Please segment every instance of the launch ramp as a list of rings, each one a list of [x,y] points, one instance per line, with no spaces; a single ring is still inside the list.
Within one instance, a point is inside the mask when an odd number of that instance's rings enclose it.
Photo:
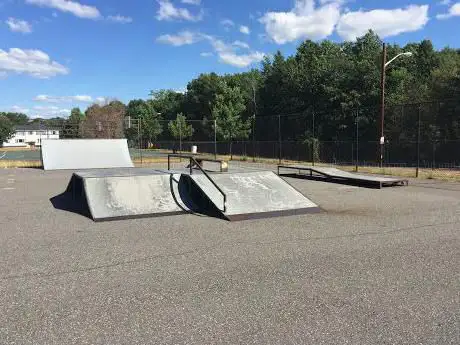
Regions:
[[[44,170],[73,170],[88,169],[111,168],[126,168],[134,166],[130,156],[126,139],[61,139],[57,140],[47,139],[43,139],[41,151],[42,155],[42,162]]]
[[[391,177],[367,175],[352,173],[329,167],[323,167],[300,165],[278,165],[278,175],[280,175],[280,170],[283,169],[298,172],[299,176],[302,176],[302,173],[309,173],[310,176],[319,176],[329,180],[346,183],[346,182],[364,185],[368,185],[380,188],[387,186],[395,186],[408,185],[408,179],[395,178]]]

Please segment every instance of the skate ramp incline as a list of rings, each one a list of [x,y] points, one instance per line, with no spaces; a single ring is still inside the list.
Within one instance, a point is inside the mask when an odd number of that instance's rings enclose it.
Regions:
[[[44,170],[68,170],[91,169],[114,168],[128,168],[134,166],[131,159],[126,139],[61,139],[57,140],[45,139],[42,142],[42,162]]]
[[[336,168],[301,165],[278,165],[278,176],[281,169],[292,170],[298,171],[301,176],[301,172],[309,172],[311,177],[314,174],[331,180],[358,183],[375,186],[380,188],[387,186],[408,185],[408,180],[406,179],[374,175],[367,175],[348,172]]]
[[[160,171],[123,172],[119,171],[101,171],[78,172],[74,173],[67,189],[74,199],[82,208],[86,210],[85,214],[97,221],[133,218],[161,216],[188,213],[193,207],[189,198],[188,183],[181,174],[167,173]]]
[[[257,171],[255,172],[212,174],[211,177],[227,196],[226,209],[224,212],[224,205],[223,196],[209,180],[206,176],[199,174],[188,176],[194,183],[197,189],[201,191],[202,197],[207,198],[209,203],[219,212],[223,218],[232,221],[288,215],[311,213],[320,211],[319,207],[281,178],[271,171]]]

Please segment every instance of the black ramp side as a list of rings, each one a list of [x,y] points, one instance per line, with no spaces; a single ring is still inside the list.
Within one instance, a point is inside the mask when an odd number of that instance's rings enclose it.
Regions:
[[[223,211],[223,196],[209,180],[206,176],[200,174],[192,175],[189,177],[208,199],[213,206],[220,211],[223,217],[229,220],[239,220],[277,216],[318,212],[319,207],[274,173],[270,171],[256,171],[256,172],[212,174],[211,177],[227,196],[226,211]]]

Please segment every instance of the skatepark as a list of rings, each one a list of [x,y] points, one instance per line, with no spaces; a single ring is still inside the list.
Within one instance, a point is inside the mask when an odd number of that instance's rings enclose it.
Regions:
[[[80,169],[0,169],[0,207],[5,215],[1,233],[1,282],[2,338],[20,343],[47,343],[57,339],[64,343],[121,343],[128,337],[132,343],[296,343],[326,343],[346,337],[356,343],[376,343],[383,337],[397,343],[447,343],[455,337],[458,300],[455,260],[458,252],[458,235],[460,188],[456,183],[410,180],[407,186],[379,188],[309,176],[311,171],[285,175],[278,176],[278,166],[230,162],[227,173],[205,162],[202,169],[191,166],[188,158],[174,159],[169,165],[161,163],[142,168],[118,167],[120,162],[111,161],[112,168]]]

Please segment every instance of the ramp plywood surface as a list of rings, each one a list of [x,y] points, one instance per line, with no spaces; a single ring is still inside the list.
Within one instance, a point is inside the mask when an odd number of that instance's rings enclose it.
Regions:
[[[84,178],[83,181],[88,205],[91,215],[94,220],[107,220],[111,219],[174,214],[186,212],[190,211],[181,198],[181,193],[179,189],[180,175],[160,174],[152,175]]]
[[[279,169],[290,169],[302,171],[310,171],[326,177],[339,180],[343,180],[358,181],[376,183],[382,185],[387,185],[406,184],[408,183],[407,179],[398,178],[382,176],[368,175],[353,173],[341,170],[336,168],[326,167],[322,167],[302,165],[279,165]]]
[[[257,213],[261,216],[271,214],[275,215],[290,214],[317,211],[319,207],[277,175],[270,171],[257,171],[255,172],[219,174],[213,174],[212,178],[227,196],[227,210],[223,215],[230,220],[234,220],[257,217]],[[194,175],[189,176],[218,209],[223,210],[223,196],[204,175]]]
[[[58,140],[44,139],[42,142],[42,161],[44,170],[68,170],[87,169],[110,168],[125,168],[134,166],[131,160],[126,139],[66,139]]]

